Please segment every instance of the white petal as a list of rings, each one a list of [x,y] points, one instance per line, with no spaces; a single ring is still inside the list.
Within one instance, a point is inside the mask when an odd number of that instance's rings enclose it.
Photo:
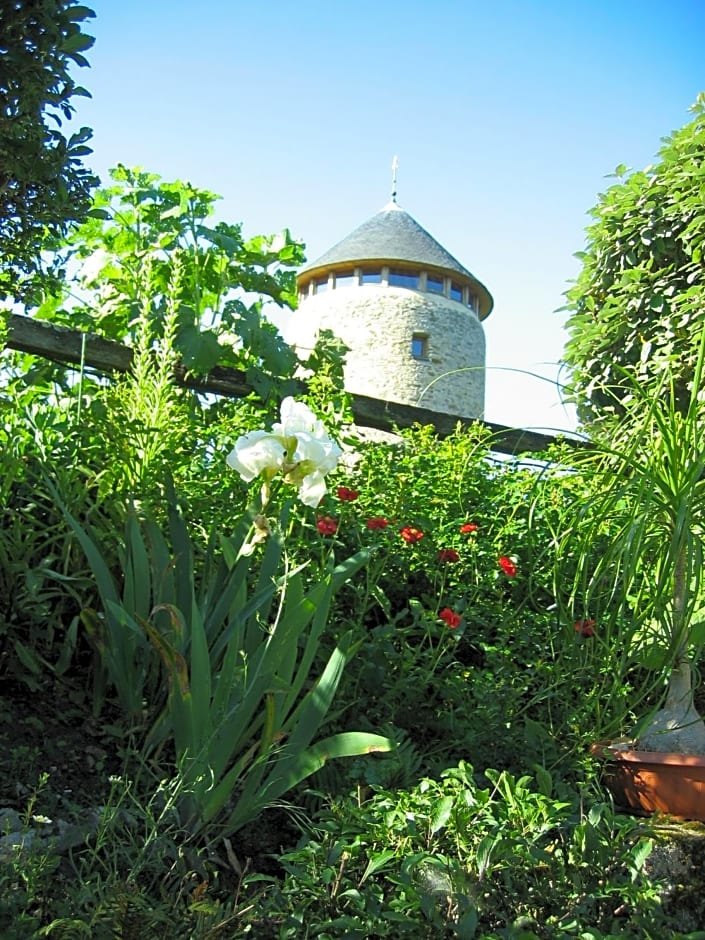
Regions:
[[[298,494],[301,501],[306,505],[314,508],[319,505],[326,493],[326,489],[325,480],[323,474],[318,471],[314,471],[306,476],[301,483]]]
[[[284,444],[275,436],[263,431],[253,431],[239,438],[233,450],[226,459],[228,465],[237,471],[245,482],[250,482],[266,470],[276,471],[282,467],[286,451]]]
[[[297,445],[293,460],[297,462],[308,461],[324,473],[334,469],[342,452],[336,442],[326,435],[317,437],[305,432],[298,432],[296,436]]]
[[[323,425],[303,402],[297,402],[293,397],[289,396],[282,401],[280,410],[281,424],[273,426],[273,432],[289,438],[300,432],[318,434],[325,434],[325,429]]]

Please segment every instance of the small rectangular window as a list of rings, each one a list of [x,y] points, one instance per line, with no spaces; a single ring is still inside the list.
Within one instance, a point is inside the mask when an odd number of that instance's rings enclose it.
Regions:
[[[415,333],[412,336],[411,347],[412,357],[416,359],[428,359],[428,338],[427,334]]]
[[[361,276],[361,284],[380,284],[382,279],[381,271],[377,270],[378,271],[362,271]]]
[[[468,305],[474,312],[478,313],[478,299],[476,294],[470,293],[468,299]]]
[[[427,289],[429,292],[444,293],[444,283],[443,279],[428,277],[427,280]]]
[[[388,282],[389,286],[397,286],[412,289],[418,289],[419,285],[419,277],[415,274],[410,274],[403,271],[395,270],[390,270]]]
[[[319,293],[323,292],[328,289],[328,277],[315,281],[314,286],[314,292]]]
[[[462,287],[454,282],[451,282],[450,291],[450,299],[458,302],[462,302]]]
[[[357,279],[354,273],[335,274],[335,288],[337,289],[357,285]]]

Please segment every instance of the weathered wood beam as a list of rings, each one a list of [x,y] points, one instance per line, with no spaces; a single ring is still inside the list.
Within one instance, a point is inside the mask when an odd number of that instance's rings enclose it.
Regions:
[[[463,428],[478,424],[491,432],[490,448],[501,453],[516,454],[545,451],[547,447],[565,439],[531,430],[518,429],[475,419],[465,418],[399,403],[383,401],[359,395],[352,395],[352,408],[356,423],[361,426],[390,432],[394,427],[407,428],[415,424],[433,425],[440,436],[445,437],[451,435],[459,423]],[[582,446],[584,441],[565,437],[567,443]]]
[[[133,350],[120,343],[89,333],[19,315],[10,315],[7,346],[18,351],[34,354],[58,362],[71,365],[83,364],[101,373],[128,372],[132,364]],[[200,391],[234,397],[242,397],[253,391],[243,372],[232,368],[216,367],[208,375],[198,376],[190,374],[184,366],[177,366],[175,376],[178,383]]]
[[[20,315],[10,315],[7,347],[69,365],[82,364],[101,373],[128,372],[131,366],[133,351],[121,343],[81,331]],[[387,402],[359,395],[352,395],[352,408],[356,424],[389,432],[396,428],[408,428],[415,424],[432,425],[442,437],[450,435],[459,423],[465,427],[479,423],[492,432],[490,449],[507,454],[541,452],[560,439],[550,435],[440,413],[426,409],[392,402]],[[234,368],[216,367],[207,374],[198,376],[191,374],[182,366],[176,366],[175,377],[178,383],[198,391],[232,397],[243,397],[254,391],[243,372]],[[584,444],[571,438],[560,438],[570,444]]]

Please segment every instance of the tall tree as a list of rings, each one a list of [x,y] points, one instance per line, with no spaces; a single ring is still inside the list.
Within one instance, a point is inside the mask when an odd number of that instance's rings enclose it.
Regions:
[[[586,249],[578,255],[583,265],[577,281],[567,295],[570,316],[567,323],[569,338],[563,358],[571,373],[570,391],[582,418],[589,422],[614,414],[621,414],[636,382],[640,384],[667,374],[674,384],[678,404],[685,409],[689,400],[689,385],[698,353],[700,337],[705,321],[705,273],[703,253],[705,246],[705,94],[701,94],[692,108],[694,119],[665,139],[657,162],[640,172],[628,173],[623,165],[615,171],[619,181],[602,194],[591,214],[595,221],[588,227]]]
[[[81,162],[91,151],[86,145],[92,134],[85,126],[66,137],[61,128],[73,115],[75,98],[89,93],[69,76],[70,66],[88,67],[84,53],[95,40],[81,31],[83,22],[95,13],[75,0],[0,0],[0,296],[32,301],[33,276],[41,267],[41,252],[48,240],[64,234],[71,223],[85,219],[91,204],[91,188],[99,182]]]

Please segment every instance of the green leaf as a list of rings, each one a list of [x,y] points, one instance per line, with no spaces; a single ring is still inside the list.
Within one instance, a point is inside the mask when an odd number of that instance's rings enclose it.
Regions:
[[[126,609],[130,614],[139,618],[146,619],[149,615],[153,601],[149,559],[136,514],[134,510],[130,510],[127,517],[125,538],[126,550],[123,590],[123,602]]]
[[[160,214],[160,219],[163,220],[173,218],[179,218],[185,214],[187,210],[185,205],[177,204],[166,210]]]
[[[552,798],[553,786],[552,777],[549,771],[543,766],[535,763],[533,766],[539,791],[542,795],[548,798]]]
[[[217,365],[224,351],[214,333],[207,331],[202,331],[190,324],[180,330],[177,339],[176,345],[182,357],[184,365],[198,373],[204,373],[209,371]]]
[[[651,853],[654,847],[654,841],[650,839],[641,838],[635,845],[632,851],[632,863],[636,871],[640,871],[644,868],[644,863]]]
[[[23,666],[35,675],[40,675],[42,671],[41,665],[35,654],[31,651],[19,640],[15,639],[13,642],[13,647],[16,654]]]
[[[705,645],[705,619],[693,623],[690,628],[690,641],[693,646],[699,647]]]
[[[327,760],[358,756],[365,754],[390,752],[396,747],[395,742],[391,739],[380,735],[360,732],[347,732],[334,735],[312,745],[303,752],[295,755],[282,766],[283,762],[277,761],[272,769],[262,794],[262,799],[265,803],[277,799],[297,784],[324,766]]]
[[[78,32],[64,40],[61,45],[62,52],[69,55],[73,55],[75,53],[84,51],[94,45],[95,41],[94,37]]]
[[[359,884],[362,885],[367,879],[367,878],[385,868],[390,861],[396,857],[396,851],[392,849],[387,849],[376,853],[370,858],[366,867],[360,879]]]
[[[96,14],[91,8],[83,5],[68,6],[65,12],[65,14],[68,20],[75,22],[91,18],[95,18]]]
[[[444,827],[452,814],[454,802],[452,796],[444,796],[435,807],[431,819],[431,832],[434,834]]]

